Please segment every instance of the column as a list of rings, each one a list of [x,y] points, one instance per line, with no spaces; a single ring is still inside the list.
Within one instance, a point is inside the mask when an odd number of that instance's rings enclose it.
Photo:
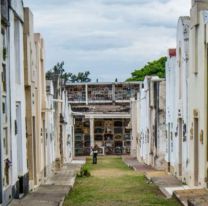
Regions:
[[[90,145],[92,149],[94,146],[94,118],[90,118]]]
[[[88,104],[88,84],[85,84],[85,96],[86,100],[85,98],[86,104],[87,106]]]
[[[112,84],[112,101],[115,102],[116,100],[115,91],[116,93],[115,88],[115,84]]]

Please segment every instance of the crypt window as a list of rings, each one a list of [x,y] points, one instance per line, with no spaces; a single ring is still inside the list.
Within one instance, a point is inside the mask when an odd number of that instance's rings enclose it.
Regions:
[[[103,133],[104,131],[104,129],[102,128],[95,128],[94,131],[96,133]]]
[[[131,138],[130,134],[125,134],[124,137],[125,140],[130,140]]]
[[[83,129],[81,128],[76,128],[75,131],[75,133],[79,133],[82,134],[83,133]]]
[[[119,134],[123,133],[123,128],[121,127],[116,127],[118,128],[114,128],[114,132],[115,134]]]
[[[107,141],[112,141],[113,139],[113,135],[111,134],[105,134],[104,136],[104,140]]]
[[[95,127],[103,127],[103,121],[95,121]]]
[[[84,140],[86,141],[90,141],[90,135],[84,135]]]
[[[113,138],[116,140],[121,140],[122,138],[122,136],[121,135],[117,135]]]
[[[75,140],[78,141],[83,141],[83,137],[82,134],[76,134],[75,136]]]
[[[123,126],[122,121],[115,121],[114,123],[114,127],[122,127]]]
[[[95,141],[103,141],[103,136],[101,135],[95,135]]]

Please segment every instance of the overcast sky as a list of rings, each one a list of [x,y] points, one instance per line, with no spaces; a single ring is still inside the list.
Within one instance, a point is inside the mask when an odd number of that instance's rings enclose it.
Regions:
[[[97,78],[101,81],[114,81],[116,77],[120,82],[130,77],[132,71],[142,66],[148,61],[153,60],[161,56],[166,55],[168,48],[175,47],[176,25],[179,16],[189,15],[190,5],[191,0],[24,0],[24,4],[32,9],[34,16],[35,31],[41,33],[45,40],[46,52],[46,70],[50,69],[55,64],[59,61],[65,61],[65,70],[75,73],[88,70],[91,72],[91,77],[94,82]]]

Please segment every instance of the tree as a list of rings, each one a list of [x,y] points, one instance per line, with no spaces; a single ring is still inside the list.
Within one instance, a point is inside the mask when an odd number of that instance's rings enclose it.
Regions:
[[[89,78],[90,72],[88,71],[84,72],[80,72],[78,73],[76,78],[76,82],[89,82],[92,80]]]
[[[147,63],[143,68],[135,70],[131,75],[133,76],[125,81],[143,81],[146,75],[147,76],[151,76],[155,75],[161,77],[159,78],[164,78],[165,76],[165,66],[167,59],[167,57],[161,57],[160,59],[150,62]]]
[[[80,82],[89,82],[92,80],[89,77],[90,73],[89,71],[81,72],[80,71],[77,75],[69,72],[66,72],[64,68],[64,62],[62,61],[61,63],[57,63],[51,70],[47,71],[46,75],[46,79],[49,80],[54,80],[58,78],[62,79],[62,81],[65,85],[68,82],[73,82],[71,83]]]
[[[62,61],[61,63],[57,63],[53,68],[46,72],[46,79],[49,80],[53,80],[54,78],[58,78],[58,77],[62,78],[64,74],[65,71],[63,67],[64,66],[64,62]]]

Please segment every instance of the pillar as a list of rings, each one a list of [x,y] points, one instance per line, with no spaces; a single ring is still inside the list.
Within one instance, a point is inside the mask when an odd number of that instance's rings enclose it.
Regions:
[[[90,118],[90,145],[92,149],[94,146],[94,118]]]
[[[85,96],[86,100],[85,98],[86,104],[87,106],[88,104],[88,84],[85,84]]]
[[[116,100],[116,96],[115,94],[116,90],[115,92],[116,88],[115,90],[115,84],[112,84],[112,101],[115,102]]]

